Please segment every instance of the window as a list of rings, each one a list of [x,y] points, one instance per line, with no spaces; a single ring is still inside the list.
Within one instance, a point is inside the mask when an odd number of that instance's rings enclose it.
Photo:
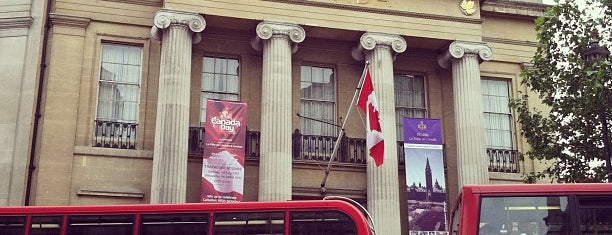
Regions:
[[[394,74],[395,99],[396,121],[396,133],[398,141],[403,141],[403,117],[410,117],[423,118],[427,116],[427,112],[425,100],[425,82],[424,76],[407,74]]]
[[[79,235],[83,234],[94,235],[103,235],[107,234],[118,235],[133,235],[134,215],[73,215],[69,217],[67,232],[66,235]]]
[[[300,128],[302,134],[307,135],[332,136],[336,137],[336,127],[322,122],[332,123],[336,124],[336,113],[335,104],[336,96],[334,70],[331,68],[308,66],[301,66],[300,91],[300,114],[310,119],[301,119]]]
[[[579,215],[578,219],[579,223],[580,234],[612,234],[612,196],[608,195],[594,195],[590,196],[578,196],[579,208]]]
[[[291,214],[290,223],[291,235],[302,235],[325,234],[357,234],[355,223],[350,217],[341,211],[330,210],[328,211],[292,211]]]
[[[242,234],[246,235],[253,234],[268,234],[272,235],[279,234],[284,234],[285,225],[284,224],[285,213],[281,211],[277,212],[237,212],[215,213],[214,222],[213,234],[218,235],[227,235]]]
[[[140,233],[142,235],[165,235],[170,234],[193,235],[204,235],[208,234],[208,228],[209,212],[204,212],[202,213],[176,213],[154,214],[142,214],[141,218]]]
[[[234,101],[239,101],[239,87],[240,83],[239,76],[239,61],[235,59],[231,59],[214,57],[203,57],[203,65],[201,87],[200,123],[203,124],[206,120],[206,103],[207,99],[214,99]]]
[[[24,234],[26,222],[26,216],[0,216],[0,231],[2,231],[2,234],[7,235],[19,235]]]
[[[494,80],[486,79],[481,81],[481,85],[483,101],[484,123],[486,147],[490,149],[513,149],[511,120],[512,120],[509,105],[509,82],[501,80]]]
[[[103,43],[101,47],[101,59],[99,83],[98,102],[97,109],[94,145],[101,147],[124,148],[135,148],[136,127],[138,122],[140,95],[140,84],[142,64],[142,47],[107,43]]]
[[[538,197],[529,196],[527,197],[482,197],[480,211],[478,230],[480,235],[497,234],[554,234],[567,235],[571,234],[572,227],[568,198],[565,196],[536,196]]]

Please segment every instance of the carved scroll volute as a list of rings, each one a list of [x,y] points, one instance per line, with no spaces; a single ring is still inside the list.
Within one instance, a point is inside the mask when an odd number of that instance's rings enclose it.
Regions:
[[[491,48],[487,44],[478,42],[453,41],[449,46],[448,51],[445,52],[438,57],[438,63],[441,67],[446,68],[450,68],[450,61],[453,59],[458,59],[462,58],[467,55],[477,56],[480,62],[485,61],[491,60],[493,55]]]
[[[251,46],[256,50],[260,51],[262,48],[261,40],[267,40],[276,37],[287,38],[291,41],[292,47],[292,53],[295,53],[297,50],[297,44],[303,42],[305,38],[306,34],[304,29],[300,26],[292,23],[279,22],[263,21],[258,24],[256,28],[256,37],[251,40]]]
[[[153,38],[157,40],[161,40],[163,31],[168,28],[172,25],[176,25],[184,27],[188,27],[193,37],[193,44],[198,43],[201,39],[200,33],[205,29],[206,25],[206,21],[201,15],[196,12],[179,11],[167,9],[162,9],[155,14],[153,25],[151,31]]]
[[[404,38],[398,35],[381,33],[367,32],[362,35],[360,39],[360,43],[351,51],[353,58],[357,60],[364,60],[365,56],[363,51],[370,51],[379,46],[389,47],[395,54],[401,53],[405,51],[407,47],[407,44]]]

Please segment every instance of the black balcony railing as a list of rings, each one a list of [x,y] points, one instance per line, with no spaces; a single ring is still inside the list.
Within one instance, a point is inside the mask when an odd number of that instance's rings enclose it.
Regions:
[[[98,147],[110,148],[129,149],[136,149],[136,137],[137,123],[132,123],[112,121],[98,120],[94,120],[95,130],[93,141],[93,146]]]
[[[194,126],[189,128],[189,132],[188,153],[191,155],[196,155],[201,156],[203,153],[203,147],[202,149],[204,138],[205,128],[201,126]],[[245,146],[245,152],[246,158],[252,158],[259,159],[260,147],[259,143],[260,139],[260,133],[256,131],[247,131],[246,135]]]
[[[301,135],[297,129],[292,136],[292,142],[293,160],[329,161],[336,143],[338,137],[311,135]],[[334,160],[337,162],[347,163],[366,164],[366,149],[365,139],[353,138],[342,136],[337,155]]]
[[[519,167],[518,150],[496,149],[487,148],[486,152],[489,159],[489,172],[498,172],[515,173],[519,173]]]
[[[334,146],[336,142],[337,137],[310,135],[301,135],[297,129],[292,136],[292,154],[294,160],[313,161],[328,161],[333,151]],[[343,163],[365,164],[368,156],[366,154],[366,143],[364,138],[354,138],[343,136],[341,141],[335,161]],[[200,156],[203,152],[202,148],[204,136],[204,127],[198,126],[194,126],[189,128],[189,155]],[[247,131],[245,147],[246,159],[258,159],[260,156],[260,132],[256,131]],[[397,144],[398,157],[400,166],[404,166],[404,155],[403,142],[399,141]]]

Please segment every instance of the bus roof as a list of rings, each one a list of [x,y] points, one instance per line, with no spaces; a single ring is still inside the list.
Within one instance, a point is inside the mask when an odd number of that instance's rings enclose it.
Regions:
[[[147,212],[177,212],[212,211],[220,212],[225,211],[244,211],[259,210],[264,211],[293,209],[292,210],[334,209],[360,213],[359,210],[349,203],[344,201],[336,200],[299,200],[297,201],[254,202],[218,203],[196,203],[174,204],[136,204],[114,205],[80,205],[58,206],[18,206],[0,207],[0,214],[4,215],[22,213],[40,214],[51,213],[124,213]]]
[[[505,184],[483,185],[465,185],[463,188],[463,192],[470,192],[476,194],[522,194],[527,193],[531,194],[538,193],[568,193],[566,192],[578,193],[612,192],[612,184],[608,183],[567,183],[563,184]]]

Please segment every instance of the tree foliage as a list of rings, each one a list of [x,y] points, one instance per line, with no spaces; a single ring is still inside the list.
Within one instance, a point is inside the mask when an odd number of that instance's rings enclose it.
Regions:
[[[609,59],[596,63],[586,63],[581,52],[589,46],[591,32],[599,32],[599,44],[611,50],[612,16],[612,0],[569,0],[548,8],[546,15],[536,20],[537,37],[539,45],[531,62],[533,67],[525,69],[522,74],[524,85],[538,97],[547,109],[540,110],[533,108],[534,104],[527,103],[535,101],[524,93],[522,97],[513,99],[510,104],[517,114],[522,136],[524,136],[531,148],[528,152],[522,154],[523,160],[527,157],[546,164],[545,168],[541,171],[530,173],[524,176],[525,181],[532,182],[543,179],[560,182],[604,182],[607,177],[603,147],[601,113],[607,112],[608,123],[612,123],[612,65]],[[612,125],[608,125],[608,129],[612,131]]]

